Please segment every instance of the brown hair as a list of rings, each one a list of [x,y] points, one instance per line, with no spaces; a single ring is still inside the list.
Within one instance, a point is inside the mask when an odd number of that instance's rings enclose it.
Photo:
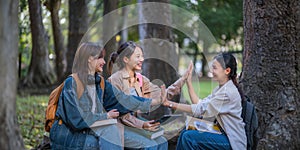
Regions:
[[[77,73],[79,78],[84,86],[85,86],[87,82],[88,70],[89,69],[88,64],[88,60],[90,56],[99,57],[100,59],[101,55],[103,58],[103,48],[99,45],[95,43],[87,42],[86,43],[82,43],[78,48],[75,55],[72,69],[72,73]]]

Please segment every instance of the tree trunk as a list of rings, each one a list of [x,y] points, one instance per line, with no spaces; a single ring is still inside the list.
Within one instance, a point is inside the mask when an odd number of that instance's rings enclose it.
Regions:
[[[28,87],[41,87],[52,84],[51,83],[53,78],[53,72],[50,66],[48,54],[49,54],[48,49],[48,45],[49,37],[48,37],[43,25],[42,21],[42,17],[41,4],[39,0],[30,0],[28,1],[29,7],[30,21],[30,25],[32,37],[32,56],[29,68],[29,71],[27,76],[24,81],[24,85]]]
[[[17,122],[16,111],[16,95],[17,85],[18,77],[17,79],[18,45],[18,5],[19,1],[17,0],[5,1],[7,0],[0,0],[0,37],[0,64],[1,68],[0,89],[1,90],[0,97],[0,134],[0,150],[13,150],[17,149],[19,150],[24,149],[24,145]]]
[[[103,40],[104,47],[106,51],[105,60],[109,60],[110,54],[116,50],[117,49],[117,45],[116,39],[114,33],[116,30],[116,24],[117,26],[116,19],[121,19],[117,17],[116,13],[109,14],[112,11],[118,8],[118,0],[104,0],[104,7],[103,16],[107,15],[106,17],[103,18],[103,35],[104,35],[102,40]],[[103,75],[106,79],[108,76],[106,69],[107,71],[107,67],[106,64],[103,68],[104,72],[103,71]],[[107,14],[108,14],[110,15],[108,16]]]
[[[139,24],[139,32],[141,43],[142,48],[143,46],[145,60],[143,64],[143,70],[142,74],[148,77],[151,81],[155,80],[165,84],[167,88],[171,84],[178,79],[178,73],[177,75],[179,55],[176,52],[176,48],[173,38],[171,27],[166,26],[158,24]],[[139,8],[139,15],[140,22],[147,22],[147,20],[156,19],[156,18],[160,20],[166,24],[170,24],[171,20],[171,15],[170,8],[166,5],[161,5],[157,2],[156,4],[144,6]],[[144,117],[148,119],[156,119],[165,114],[171,113],[169,109],[165,107],[160,107],[155,111],[150,113]],[[169,3],[169,0],[160,0],[159,2]],[[141,0],[138,2],[149,2],[146,0]],[[179,101],[178,97],[176,101]],[[159,18],[156,16],[160,16]]]
[[[242,86],[245,94],[249,96],[253,101],[257,108],[259,120],[259,132],[260,138],[258,149],[280,149],[284,148],[295,149],[300,149],[300,108],[300,94],[300,68],[300,44],[300,4],[298,0],[278,1],[274,0],[266,1],[258,1],[244,0],[244,37],[243,70],[241,78]]]
[[[61,0],[48,0],[44,3],[47,7],[47,8],[51,13],[51,17],[52,27],[54,39],[55,55],[56,55],[55,60],[56,72],[57,80],[59,83],[63,81],[64,79],[64,74],[66,70],[66,52],[64,45],[64,38],[62,33],[60,24],[59,13],[61,2]]]
[[[89,20],[88,15],[88,1],[90,0],[69,0],[69,26],[68,41],[67,60],[67,68],[66,75],[68,75],[72,73],[72,69],[74,57],[78,46],[82,38],[87,31],[88,29]]]

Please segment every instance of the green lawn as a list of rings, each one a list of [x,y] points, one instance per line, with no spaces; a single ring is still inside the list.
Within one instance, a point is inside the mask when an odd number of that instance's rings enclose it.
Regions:
[[[44,95],[46,96],[33,96],[21,97],[17,97],[17,113],[18,121],[24,141],[26,148],[27,149],[31,149],[36,147],[41,141],[43,139],[44,129],[45,110],[48,102],[48,95]],[[214,83],[209,80],[199,81],[194,81],[193,85],[196,91],[200,98],[203,98],[207,96],[211,93],[212,88],[216,87],[216,83]],[[190,104],[190,100],[188,94],[187,87],[185,86],[184,85],[183,90],[184,97]]]
[[[210,80],[200,80],[200,82],[198,81],[194,81],[193,84],[194,89],[197,94],[199,98],[204,98],[208,96],[217,85],[217,83]],[[189,103],[191,103],[188,93],[188,90],[186,85],[184,85],[182,90],[184,97],[187,101]]]

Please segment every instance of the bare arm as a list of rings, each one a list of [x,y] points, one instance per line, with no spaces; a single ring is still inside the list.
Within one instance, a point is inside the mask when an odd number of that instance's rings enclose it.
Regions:
[[[192,84],[192,75],[193,65],[192,68],[191,68],[187,78],[187,85],[190,98],[193,104],[197,104],[199,100],[199,98],[195,92],[195,91]]]
[[[191,105],[178,103],[172,101],[166,100],[163,104],[163,105],[171,108],[176,110],[183,111],[188,113],[192,113],[192,110]]]

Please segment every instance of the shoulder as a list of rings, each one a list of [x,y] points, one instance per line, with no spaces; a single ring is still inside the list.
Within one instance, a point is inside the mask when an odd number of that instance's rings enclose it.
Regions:
[[[111,80],[121,79],[122,77],[122,72],[120,71],[118,71],[114,73],[108,78],[109,82]]]
[[[226,91],[225,91],[228,96],[230,99],[241,100],[241,97],[237,88],[231,80],[229,81],[228,82],[227,87]]]

